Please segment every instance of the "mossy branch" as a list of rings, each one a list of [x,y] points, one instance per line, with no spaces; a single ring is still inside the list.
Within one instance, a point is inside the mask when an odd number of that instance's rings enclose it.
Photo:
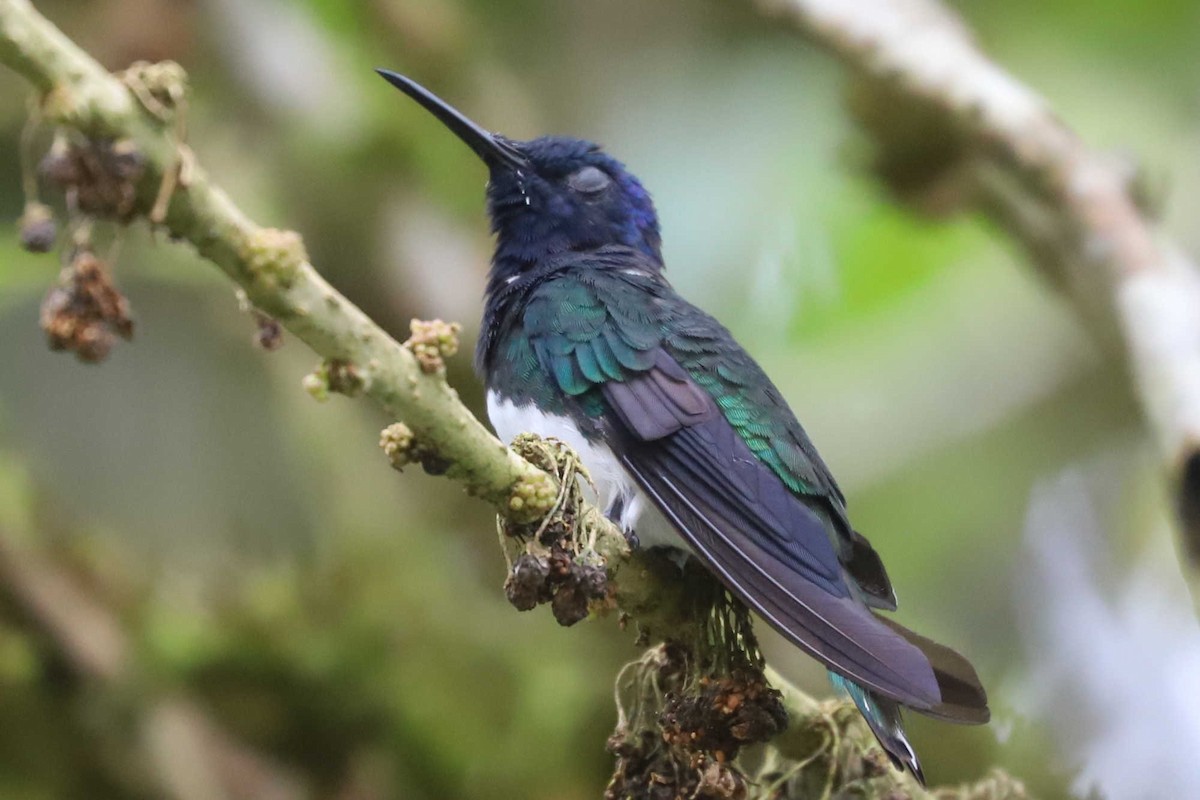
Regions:
[[[324,360],[304,384],[319,399],[331,392],[368,396],[401,421],[384,432],[381,443],[396,468],[414,461],[457,480],[497,509],[510,536],[506,543],[528,569],[514,573],[516,602],[551,600],[561,621],[573,622],[592,611],[614,607],[646,633],[674,642],[670,651],[654,648],[637,664],[652,699],[662,700],[653,687],[674,686],[676,704],[650,716],[647,730],[625,729],[617,751],[625,770],[685,754],[689,797],[793,797],[807,768],[820,763],[826,791],[853,786],[865,797],[921,796],[912,779],[889,770],[862,771],[880,756],[862,727],[838,704],[818,704],[773,675],[770,683],[785,692],[768,691],[744,610],[727,604],[724,594],[706,574],[680,581],[677,568],[645,553],[632,553],[622,534],[582,498],[577,463],[565,448],[531,439],[523,452],[538,459],[536,465],[499,442],[472,415],[446,381],[442,360],[456,349],[455,328],[442,323],[415,325],[411,340],[400,344],[317,274],[297,233],[256,225],[205,174],[181,136],[187,77],[177,65],[138,65],[117,76],[107,72],[23,0],[0,0],[0,61],[25,77],[38,90],[40,119],[77,138],[60,156],[61,180],[81,213],[126,224],[141,217],[176,241],[188,242],[235,283],[256,313],[266,341],[278,341],[272,318],[309,346]],[[724,761],[744,743],[770,738],[778,728],[774,706],[786,708],[794,730],[807,730],[840,713],[836,736],[814,739],[810,749],[792,744],[787,757],[771,749],[756,783],[746,784]],[[698,721],[724,724],[730,735],[703,751],[688,743],[687,731]],[[663,741],[683,742],[663,757]],[[640,735],[648,733],[647,750],[637,750]],[[635,783],[654,775],[625,773]],[[111,316],[89,307],[105,324]],[[610,796],[623,796],[616,781]],[[851,749],[829,748],[833,740]],[[749,713],[760,699],[759,714]]]

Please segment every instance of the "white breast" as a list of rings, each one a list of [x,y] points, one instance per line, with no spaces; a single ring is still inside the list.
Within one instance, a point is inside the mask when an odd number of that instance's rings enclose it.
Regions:
[[[681,547],[683,542],[662,516],[652,505],[609,448],[605,444],[589,442],[569,417],[545,414],[531,404],[518,406],[509,400],[502,400],[495,392],[489,391],[487,395],[488,416],[498,436],[507,443],[520,433],[529,432],[563,441],[578,454],[589,472],[596,487],[596,497],[590,499],[627,532],[634,531],[643,547],[663,546]]]

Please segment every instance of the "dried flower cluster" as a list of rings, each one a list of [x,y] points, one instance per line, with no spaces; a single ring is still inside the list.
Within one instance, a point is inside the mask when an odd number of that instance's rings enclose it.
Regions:
[[[722,675],[696,674],[696,661],[683,646],[668,643],[648,651],[647,655],[626,669],[618,680],[618,690],[624,689],[619,723],[607,747],[618,758],[605,800],[632,800],[637,797],[658,800],[704,799],[711,800],[738,800],[747,796],[749,780],[735,761],[743,746],[768,741],[784,729],[788,721],[780,693],[768,686],[761,671],[749,666],[736,668]]]
[[[114,286],[107,266],[89,250],[78,250],[42,303],[40,321],[53,350],[72,350],[80,360],[91,363],[102,361],[109,354],[118,336],[127,340],[132,337],[133,327],[127,300]]]

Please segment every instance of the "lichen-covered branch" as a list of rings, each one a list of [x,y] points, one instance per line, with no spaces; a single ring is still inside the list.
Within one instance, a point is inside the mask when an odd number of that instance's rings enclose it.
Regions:
[[[1143,409],[1173,480],[1188,554],[1200,561],[1200,277],[1194,263],[1155,229],[1151,216],[1141,206],[1129,165],[1088,148],[1038,95],[980,52],[964,22],[935,0],[754,0],[763,10],[786,17],[817,43],[836,54],[853,72],[850,107],[878,147],[875,171],[891,190],[924,212],[941,213],[973,208],[986,214],[1027,250],[1032,260],[1092,324],[1102,340],[1125,355]]]

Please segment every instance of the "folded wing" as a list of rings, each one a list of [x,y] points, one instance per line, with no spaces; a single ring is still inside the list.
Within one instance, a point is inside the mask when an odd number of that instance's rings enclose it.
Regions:
[[[960,721],[986,720],[986,699],[971,666],[957,654],[875,615],[865,604],[894,608],[894,598],[884,568],[868,542],[848,527],[841,492],[773,386],[717,322],[696,313],[681,314],[672,306],[681,302],[652,276],[626,267],[615,271],[591,270],[586,278],[565,275],[554,289],[530,301],[526,314],[531,344],[547,373],[593,422],[605,426],[605,439],[624,467],[705,564],[731,591],[788,639],[839,674],[918,711]],[[775,415],[765,423],[752,413],[766,404]],[[671,323],[684,317],[690,321],[686,331]]]
[[[878,620],[851,592],[829,537],[828,522],[798,499],[756,458],[721,414],[710,412],[707,418],[650,441],[640,439],[632,428],[614,442],[614,450],[624,466],[702,560],[738,598],[745,602],[788,639],[837,672],[917,709],[930,710],[942,702],[936,676],[922,650]],[[627,381],[620,391],[603,390],[606,398],[624,417],[633,417],[658,398],[661,380]]]

